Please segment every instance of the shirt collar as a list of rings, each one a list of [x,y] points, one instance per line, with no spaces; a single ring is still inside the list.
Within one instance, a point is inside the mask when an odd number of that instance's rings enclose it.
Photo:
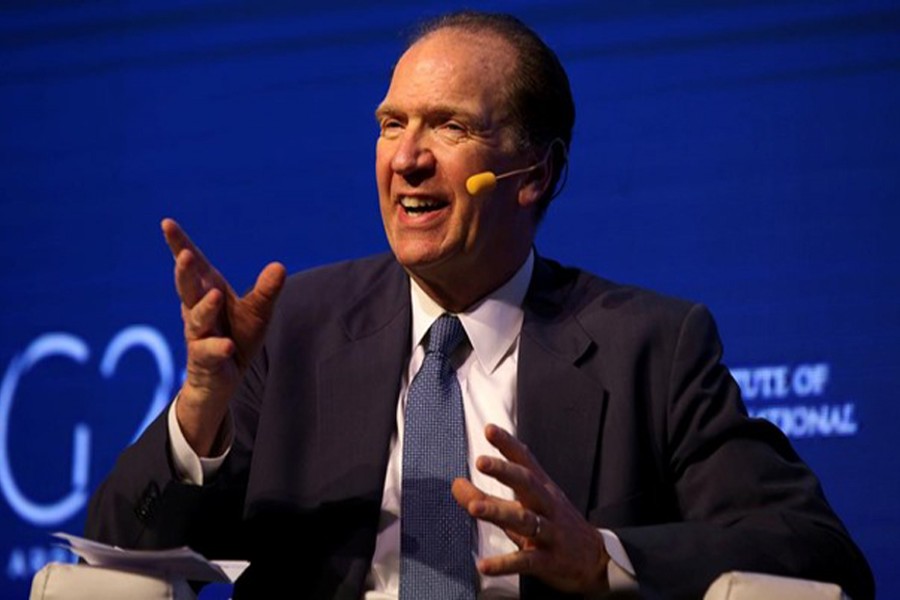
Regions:
[[[530,282],[534,263],[534,252],[531,251],[519,270],[505,283],[463,313],[457,313],[478,361],[488,373],[492,372],[512,348],[520,333],[524,316],[522,304]],[[419,345],[435,320],[447,311],[423,291],[411,277],[410,283],[412,312],[413,350]]]

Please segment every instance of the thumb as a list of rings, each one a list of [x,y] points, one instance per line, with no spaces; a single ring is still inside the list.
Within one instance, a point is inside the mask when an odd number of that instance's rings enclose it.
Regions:
[[[273,262],[268,265],[261,271],[253,288],[245,297],[245,301],[252,312],[262,317],[267,317],[271,312],[286,279],[286,269],[281,263]]]

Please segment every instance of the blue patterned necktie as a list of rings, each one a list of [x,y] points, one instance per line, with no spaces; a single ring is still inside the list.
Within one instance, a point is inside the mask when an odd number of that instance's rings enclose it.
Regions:
[[[455,372],[450,363],[450,356],[466,335],[458,318],[444,314],[431,326],[424,362],[409,387],[404,422],[401,504],[401,541],[400,600],[474,600],[476,596],[477,578],[473,555],[473,521],[451,496],[451,484],[456,477],[468,477],[467,446],[461,391]]]

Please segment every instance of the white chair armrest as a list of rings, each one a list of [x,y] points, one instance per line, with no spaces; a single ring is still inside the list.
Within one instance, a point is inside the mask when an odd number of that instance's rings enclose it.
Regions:
[[[161,599],[172,600],[195,600],[197,596],[184,580],[173,580],[125,571],[92,566],[84,564],[49,563],[37,572],[32,581],[30,600],[120,600],[124,598],[139,600]]]
[[[755,573],[733,571],[723,574],[708,588],[703,600],[849,600],[838,585],[809,580]]]

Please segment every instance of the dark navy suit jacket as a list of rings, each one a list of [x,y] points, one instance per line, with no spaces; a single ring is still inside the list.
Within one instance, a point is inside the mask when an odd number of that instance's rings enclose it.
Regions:
[[[713,321],[704,307],[614,283],[538,258],[525,302],[518,371],[517,434],[590,523],[615,530],[633,561],[644,597],[697,598],[720,572],[739,569],[835,581],[858,600],[872,597],[874,584],[868,565],[823,497],[818,482],[774,425],[746,417],[738,388],[720,361],[721,348]],[[236,442],[215,480],[199,488],[177,482],[170,463],[165,415],[158,419],[135,445],[127,449],[90,502],[87,536],[128,547],[152,548],[187,544],[214,558],[248,558],[253,564],[235,588],[236,597],[273,597],[360,598],[374,548],[381,498],[401,378],[409,360],[411,316],[408,276],[389,254],[307,271],[289,278],[261,350],[232,405]],[[526,577],[521,580],[525,598],[565,597]]]

